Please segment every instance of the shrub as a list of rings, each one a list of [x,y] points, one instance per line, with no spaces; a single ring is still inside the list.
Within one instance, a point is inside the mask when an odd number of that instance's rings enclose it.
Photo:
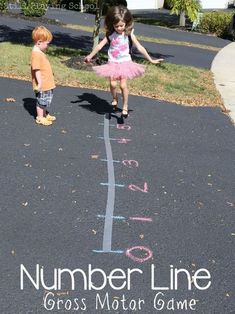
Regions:
[[[61,0],[49,0],[48,5],[51,7],[56,7],[60,8],[61,2]]]
[[[8,1],[9,0],[0,0],[0,12],[6,12],[7,11]]]
[[[228,37],[230,34],[230,27],[232,22],[233,14],[234,13],[220,12],[207,12],[209,13],[204,13],[201,19],[199,26],[199,31],[203,33],[213,33],[220,37]]]
[[[167,9],[172,9],[173,6],[172,1],[173,0],[164,0],[164,8]]]
[[[21,9],[24,15],[27,16],[39,16],[37,17],[43,16],[46,12],[48,5],[48,0],[20,0]]]

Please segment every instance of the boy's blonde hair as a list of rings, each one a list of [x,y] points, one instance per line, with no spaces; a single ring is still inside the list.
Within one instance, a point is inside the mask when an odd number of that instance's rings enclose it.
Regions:
[[[40,40],[41,41],[47,41],[51,42],[52,38],[53,40],[53,36],[52,34],[46,27],[42,26],[39,26],[35,28],[32,32],[32,38],[34,43],[35,43]]]

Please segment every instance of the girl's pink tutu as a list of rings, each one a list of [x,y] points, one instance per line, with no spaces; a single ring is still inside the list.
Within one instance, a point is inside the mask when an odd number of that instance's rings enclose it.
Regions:
[[[134,63],[133,61],[128,61],[119,63],[113,62],[109,62],[106,64],[98,66],[94,66],[93,69],[96,73],[98,75],[104,77],[109,77],[113,79],[130,79],[143,75],[145,71],[145,66],[141,64]]]

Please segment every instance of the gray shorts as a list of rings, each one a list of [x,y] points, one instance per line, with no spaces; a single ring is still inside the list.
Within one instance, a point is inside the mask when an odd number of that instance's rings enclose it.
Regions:
[[[53,97],[53,90],[47,90],[49,91],[44,91],[35,93],[37,101],[37,106],[38,106],[43,109],[49,107],[52,101]]]

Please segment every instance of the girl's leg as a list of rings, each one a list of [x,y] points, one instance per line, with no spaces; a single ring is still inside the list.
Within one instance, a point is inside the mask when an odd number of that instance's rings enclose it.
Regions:
[[[122,92],[123,100],[123,107],[122,114],[124,115],[128,115],[128,95],[129,93],[127,83],[127,79],[121,79],[120,82],[120,87]]]
[[[110,89],[112,96],[112,104],[113,106],[117,106],[117,80],[112,80],[114,79],[110,78]]]

